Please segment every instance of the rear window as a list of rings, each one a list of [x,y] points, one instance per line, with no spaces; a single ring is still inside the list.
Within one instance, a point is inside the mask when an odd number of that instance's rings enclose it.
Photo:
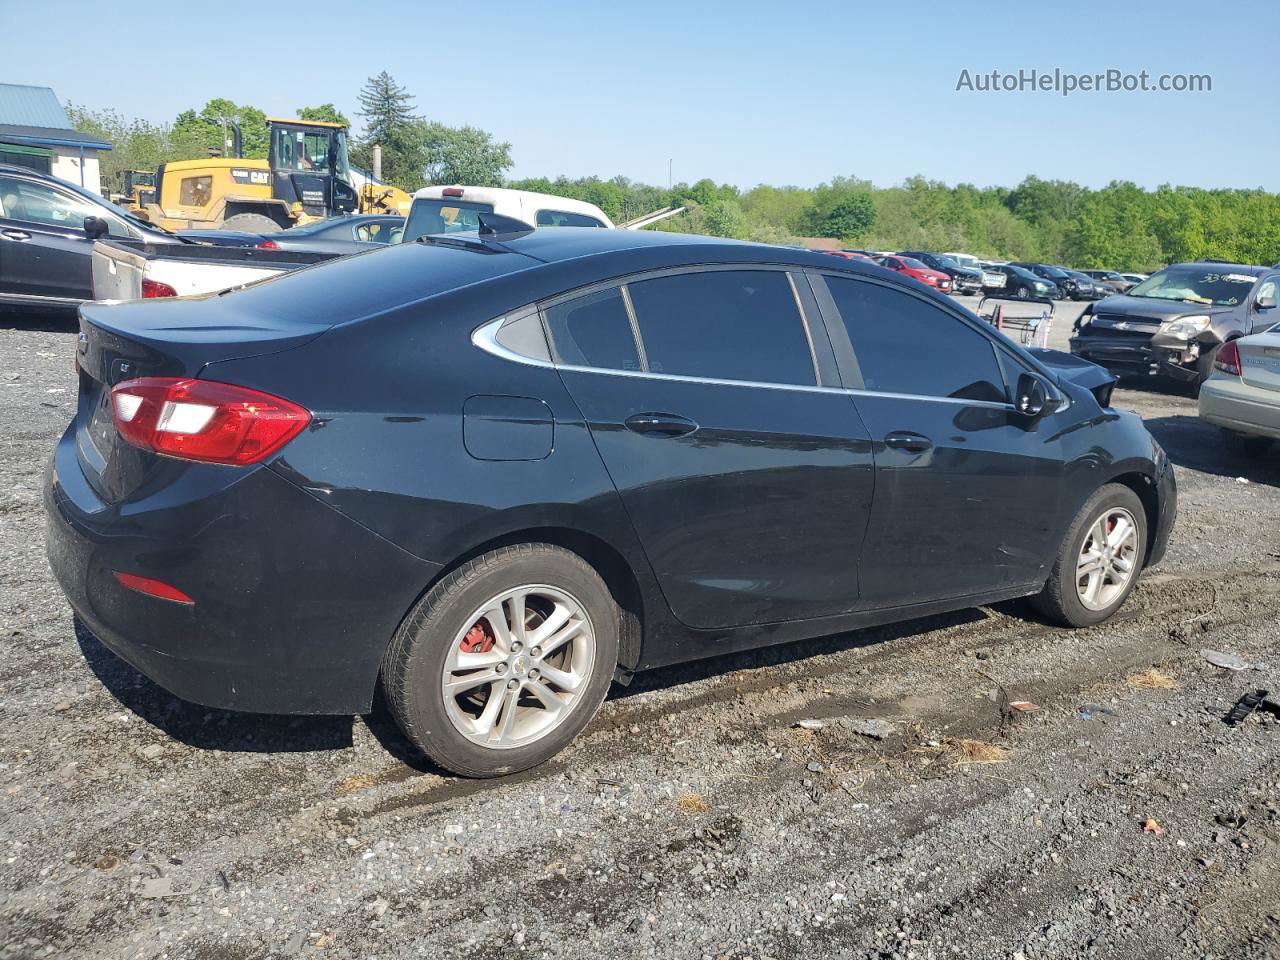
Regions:
[[[452,247],[416,243],[381,247],[368,252],[334,259],[264,280],[228,294],[246,309],[268,315],[326,326],[365,316],[468,285],[536,266],[538,262],[517,253],[484,253]]]
[[[536,226],[543,227],[592,227],[603,228],[604,224],[598,219],[584,214],[553,210],[539,210],[536,215]]]
[[[403,243],[428,235],[479,231],[478,213],[493,213],[493,205],[445,198],[418,198],[413,201],[405,228]]]

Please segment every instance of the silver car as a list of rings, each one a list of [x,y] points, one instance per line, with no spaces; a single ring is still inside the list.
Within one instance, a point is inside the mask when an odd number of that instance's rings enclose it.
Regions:
[[[1280,438],[1280,325],[1266,332],[1229,341],[1218,352],[1214,360],[1212,374],[1202,385],[1199,397],[1199,416],[1203,420],[1223,428],[1227,443],[1238,452],[1258,457],[1267,452],[1274,439]]]

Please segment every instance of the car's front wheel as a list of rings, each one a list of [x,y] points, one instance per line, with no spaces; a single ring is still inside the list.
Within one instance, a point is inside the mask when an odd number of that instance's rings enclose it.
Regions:
[[[383,660],[383,684],[389,705],[406,736],[425,754],[445,769],[467,776],[491,777],[520,771],[544,762],[562,749],[587,725],[605,697],[617,664],[620,613],[610,591],[592,567],[576,553],[548,544],[521,544],[496,550],[471,560],[433,587],[411,612],[397,632]]]
[[[1145,509],[1137,496],[1128,486],[1108,484],[1100,488],[1079,511],[1066,536],[1042,592],[1033,598],[1032,603],[1046,617],[1063,625],[1078,627],[1094,625],[1107,619],[1118,610],[1133,589],[1144,561],[1147,538]]]

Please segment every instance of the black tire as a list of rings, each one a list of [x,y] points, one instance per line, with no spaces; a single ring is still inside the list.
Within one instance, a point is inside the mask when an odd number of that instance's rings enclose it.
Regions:
[[[1141,501],[1131,489],[1119,484],[1106,484],[1093,494],[1080,510],[1068,530],[1043,590],[1030,600],[1034,608],[1050,620],[1063,626],[1084,627],[1103,622],[1113,615],[1126,600],[1133,589],[1145,561],[1147,541],[1147,518]],[[1134,517],[1137,533],[1137,543],[1133,572],[1123,590],[1107,607],[1097,610],[1087,607],[1078,596],[1075,579],[1078,560],[1090,528],[1105,512],[1114,507],[1122,507]]]
[[[238,213],[224,220],[221,229],[263,234],[279,232],[283,229],[276,221],[262,214],[254,213]]]
[[[1245,434],[1224,428],[1222,432],[1224,441],[1229,451],[1236,456],[1247,458],[1259,458],[1266,454],[1270,449],[1273,443],[1272,438],[1264,436]]]
[[[1186,393],[1192,398],[1197,398],[1201,387],[1213,372],[1213,365],[1219,352],[1225,344],[1218,344],[1198,358],[1196,362],[1196,377],[1186,383]]]
[[[1030,295],[1030,289],[1024,285],[1018,287],[1015,292],[1016,297],[1023,300],[1028,299]]]
[[[436,584],[417,604],[398,629],[383,659],[382,684],[390,710],[408,739],[438,765],[460,775],[483,778],[511,774],[543,763],[564,748],[592,719],[608,691],[617,664],[619,635],[622,623],[620,610],[602,579],[582,557],[557,546],[535,543],[504,547],[471,560]],[[499,750],[474,743],[456,728],[446,709],[442,675],[452,643],[477,609],[505,591],[532,584],[549,586],[571,595],[588,615],[595,637],[595,653],[590,675],[566,718],[539,739],[524,745]]]

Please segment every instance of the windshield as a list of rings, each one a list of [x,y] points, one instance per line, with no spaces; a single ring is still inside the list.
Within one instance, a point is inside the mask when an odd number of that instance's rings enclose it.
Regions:
[[[902,263],[907,267],[912,269],[925,270],[929,269],[924,263],[919,260],[909,257],[899,257]]]
[[[945,256],[933,256],[933,262],[937,267],[954,269],[959,268],[960,265],[953,259]]]
[[[1061,269],[1049,266],[1041,268],[1044,275],[1056,280],[1066,278],[1067,274]]]
[[[61,181],[61,185],[89,200],[96,205],[105,207],[115,215],[129,223],[150,230],[158,230],[166,233],[170,232],[137,216],[100,195],[67,181]]]
[[[428,198],[418,198],[413,201],[401,241],[406,243],[428,235],[477,232],[479,228],[478,214],[484,212],[493,213],[493,205],[452,199]]]
[[[284,125],[277,125],[272,128],[274,168],[278,170],[292,172],[304,172],[325,175],[332,173],[330,165],[330,143],[333,130],[326,128],[293,127]],[[339,166],[346,168],[345,135],[341,135]]]
[[[1129,291],[1129,296],[1152,299],[1178,301],[1221,306],[1233,306],[1243,301],[1257,280],[1254,274],[1233,271],[1229,265],[1221,268],[1187,265],[1178,265],[1158,272]]]

